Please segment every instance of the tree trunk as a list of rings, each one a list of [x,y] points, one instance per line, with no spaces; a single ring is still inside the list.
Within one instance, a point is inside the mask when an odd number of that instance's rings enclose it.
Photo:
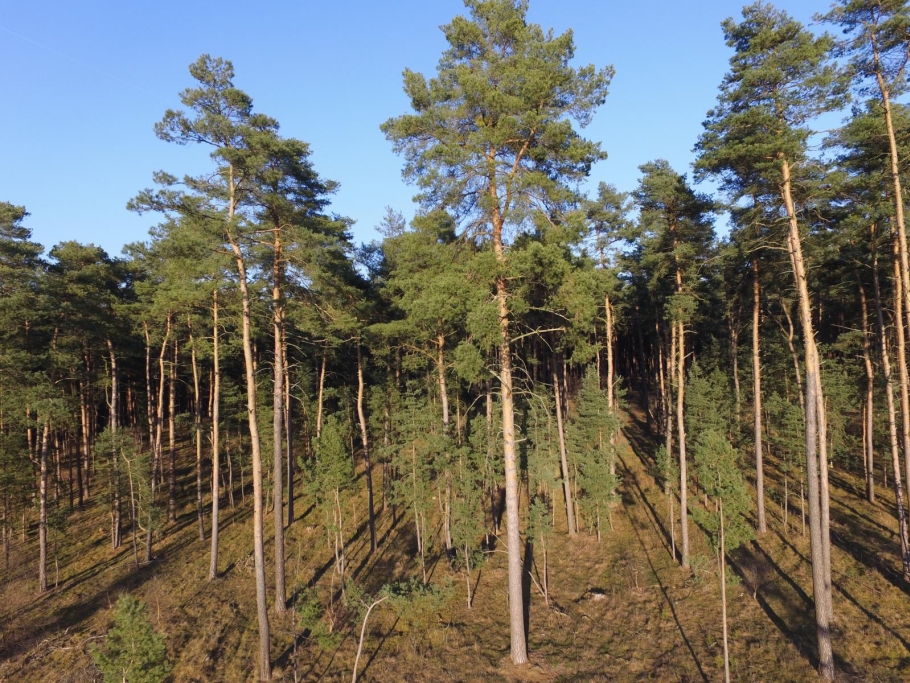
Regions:
[[[283,329],[282,336],[282,360],[284,368],[284,377],[285,381],[284,392],[284,414],[286,446],[287,503],[287,525],[289,526],[293,523],[295,515],[294,508],[294,474],[293,433],[290,384],[290,372],[288,363],[287,342],[287,332]]]
[[[284,403],[285,373],[283,348],[284,318],[284,309],[281,289],[282,279],[282,248],[280,240],[280,232],[277,228],[274,232],[273,289],[272,293],[273,333],[273,454],[272,483],[275,568],[275,610],[280,614],[285,612],[287,603],[285,572],[285,555],[283,497],[283,449],[285,407]]]
[[[321,436],[323,412],[323,406],[324,388],[327,357],[327,348],[325,348],[322,357],[318,383],[316,425],[316,436],[317,440]]]
[[[607,399],[608,407],[612,414],[614,407],[614,377],[615,373],[614,364],[614,333],[613,310],[608,294],[605,297],[605,316],[606,338],[605,342],[607,361],[607,372],[606,377]]]
[[[39,502],[39,566],[38,571],[39,593],[43,594],[48,591],[47,570],[47,496],[48,474],[48,447],[50,427],[49,422],[45,419],[41,438],[40,453]]]
[[[871,45],[873,53],[873,65],[881,96],[889,144],[890,173],[892,180],[895,220],[892,224],[892,230],[896,235],[896,268],[903,295],[903,308],[904,316],[896,315],[895,325],[898,332],[898,347],[902,416],[902,431],[907,481],[910,482],[910,407],[905,408],[909,401],[905,398],[908,391],[907,363],[903,336],[904,320],[910,330],[910,258],[906,234],[904,206],[899,166],[900,162],[891,109],[891,92],[883,77],[878,45],[874,34],[872,34]]]
[[[552,376],[556,409],[558,438],[560,451],[560,461],[565,503],[568,523],[568,535],[573,538],[577,532],[575,521],[575,511],[570,478],[568,468],[562,406],[561,380],[559,374],[559,357],[553,357]]]
[[[211,547],[209,573],[208,578],[213,581],[218,575],[219,510],[220,438],[220,362],[218,308],[218,291],[216,286],[213,292],[213,306],[212,310],[213,320],[213,390],[211,415],[212,423],[212,471],[211,476],[212,498]]]
[[[83,489],[87,488],[87,476],[83,476],[83,466],[87,474],[90,450],[89,421],[86,390],[84,383],[80,382],[79,387],[81,447],[82,445],[81,457],[78,457],[76,465],[78,485],[78,497],[79,507],[83,508],[85,494]]]
[[[357,410],[359,422],[365,467],[365,473],[368,501],[368,521],[370,533],[370,553],[375,552],[377,548],[372,473],[372,466],[369,448],[367,423],[365,417],[363,402],[364,402],[364,377],[361,341],[357,339],[357,376],[358,380],[357,403]]]
[[[725,543],[724,517],[723,514],[723,503],[722,499],[718,499],[718,506],[720,526],[720,555],[722,611],[723,645],[725,677],[725,683],[731,683],[728,638],[727,613],[726,582]]]
[[[687,483],[687,468],[684,411],[685,363],[684,323],[680,320],[678,324],[678,345],[679,355],[677,363],[677,413],[676,417],[677,425],[680,481],[680,508],[681,530],[680,536],[681,550],[681,563],[684,568],[689,568],[690,550],[688,528]]]
[[[677,329],[676,325],[671,325],[670,343],[669,354],[667,358],[667,383],[665,433],[665,446],[667,455],[668,463],[672,462],[673,452],[673,441],[674,427],[673,418],[674,414],[673,397],[673,390],[676,383],[675,367],[676,363]],[[665,488],[666,493],[670,496],[670,488],[669,477],[667,477]]]
[[[756,469],[757,520],[757,530],[760,535],[767,531],[764,495],[763,459],[762,438],[762,415],[760,337],[760,288],[758,260],[756,256],[753,260],[753,303],[752,348],[753,382],[754,434],[754,442]]]
[[[167,314],[166,331],[158,359],[159,371],[159,379],[157,395],[157,403],[154,417],[151,421],[154,425],[153,455],[151,464],[150,481],[150,496],[148,506],[148,523],[146,533],[146,547],[145,560],[147,564],[153,560],[152,550],[154,521],[153,509],[156,495],[158,476],[162,458],[162,444],[164,389],[165,384],[164,359],[169,339],[171,322],[171,315]],[[147,363],[147,373],[149,372]]]
[[[735,421],[738,430],[740,424],[741,416],[741,389],[739,375],[739,366],[738,361],[741,312],[737,306],[737,315],[736,320],[733,319],[732,314],[728,315],[729,321],[728,325],[731,337],[731,347],[730,351],[734,388],[734,409]]]
[[[257,391],[251,332],[251,305],[244,256],[239,244],[230,231],[236,199],[232,167],[229,181],[231,190],[228,230],[230,245],[238,271],[238,280],[242,305],[242,340],[246,381],[248,422],[251,442],[254,513],[253,519],[254,553],[258,624],[259,628],[259,679],[263,683],[271,680],[270,639],[265,576],[263,518],[263,485],[262,458],[257,411]]]
[[[887,336],[885,328],[880,289],[876,245],[875,225],[871,229],[873,261],[873,287],[879,349],[885,382],[886,400],[888,409],[889,433],[893,474],[893,485],[895,493],[903,570],[905,577],[910,577],[910,535],[902,488],[898,435],[893,386],[893,378]]]
[[[503,273],[496,277],[496,296],[498,307],[500,332],[499,349],[504,463],[506,501],[508,568],[508,587],[511,641],[510,646],[511,661],[517,666],[528,662],[524,616],[523,575],[521,547],[519,504],[519,480],[514,419],[514,407],[511,356],[510,310],[509,305],[507,279]],[[500,267],[504,268],[506,264],[502,233],[504,221],[497,204],[492,219],[494,252]],[[493,198],[498,201],[495,184],[490,188]]]
[[[120,460],[119,452],[111,453],[112,479],[111,514],[112,520],[111,534],[112,548],[117,550],[122,543]],[[110,361],[111,389],[109,428],[112,434],[118,434],[120,419],[119,376],[117,359],[112,342],[109,338],[107,342]]]
[[[863,343],[863,355],[866,378],[866,388],[864,406],[864,473],[866,488],[866,498],[871,503],[875,503],[874,474],[874,401],[875,375],[872,361],[871,344],[871,337],[868,321],[868,306],[865,291],[861,281],[858,281],[858,285],[861,308]]]
[[[191,331],[189,336],[193,379],[194,401],[194,426],[196,453],[196,500],[199,540],[205,542],[205,531],[203,507],[202,446],[202,410],[199,375],[194,338]],[[188,315],[188,325],[192,326]]]
[[[834,680],[834,663],[831,642],[831,620],[832,608],[830,564],[825,562],[825,542],[823,535],[828,529],[822,514],[822,508],[819,464],[817,460],[819,436],[818,416],[823,399],[820,393],[820,366],[811,315],[811,308],[805,264],[802,252],[798,225],[790,188],[790,167],[786,158],[781,158],[782,182],[781,192],[788,218],[788,248],[791,259],[799,302],[800,319],[803,329],[806,379],[805,386],[805,424],[811,554],[819,660],[819,674],[825,680]]]
[[[177,523],[177,508],[176,504],[177,492],[176,459],[176,395],[178,352],[178,343],[176,338],[173,345],[173,360],[169,370],[168,401],[168,427],[169,449],[169,486],[168,515],[170,523]]]

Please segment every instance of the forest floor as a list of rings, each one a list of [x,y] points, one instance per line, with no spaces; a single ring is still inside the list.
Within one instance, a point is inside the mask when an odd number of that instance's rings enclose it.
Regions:
[[[574,541],[556,532],[547,547],[548,606],[542,594],[544,560],[541,548],[526,547],[529,665],[517,668],[510,665],[506,596],[506,553],[496,548],[473,578],[476,584],[473,608],[468,610],[464,574],[451,569],[443,553],[431,553],[430,583],[448,587],[446,601],[403,615],[382,604],[372,611],[359,667],[361,682],[472,682],[721,681],[723,676],[720,588],[714,557],[703,534],[692,524],[693,573],[682,571],[671,554],[668,501],[650,473],[653,444],[640,414],[631,412],[620,445],[621,502],[612,511],[612,527],[600,541],[584,532]],[[223,510],[220,579],[208,582],[209,545],[200,541],[194,506],[190,448],[186,447],[182,482],[186,502],[176,523],[165,528],[155,546],[156,561],[136,567],[128,532],[120,549],[110,549],[109,519],[100,496],[71,516],[67,530],[49,550],[50,593],[37,597],[35,524],[22,543],[17,536],[0,588],[0,681],[74,683],[101,680],[89,656],[111,624],[116,597],[127,590],[144,600],[155,628],[166,635],[174,681],[235,682],[254,680],[257,633],[251,550],[251,504],[235,492],[236,507]],[[877,504],[864,502],[859,477],[833,470],[832,527],[835,619],[834,644],[839,681],[910,681],[910,595],[901,580],[892,497],[882,489]],[[781,505],[768,503],[769,532],[730,556],[735,576],[728,589],[732,678],[737,681],[814,681],[816,651],[807,538],[802,535],[797,490],[785,532]],[[351,681],[360,627],[358,612],[335,602],[333,612],[337,637],[324,649],[295,622],[295,611],[271,616],[274,681]],[[370,596],[387,584],[421,575],[412,523],[389,508],[378,516],[379,551],[371,555],[362,495],[354,495],[348,510],[348,568],[353,584]],[[306,592],[326,597],[338,589],[333,555],[318,513],[298,483],[297,517],[286,533],[288,592],[294,601]],[[767,468],[769,499],[779,501],[783,486],[772,463]],[[269,515],[264,528],[269,539],[273,522]]]

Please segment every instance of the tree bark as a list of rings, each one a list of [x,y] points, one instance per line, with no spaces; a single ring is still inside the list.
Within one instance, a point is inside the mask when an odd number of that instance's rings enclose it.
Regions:
[[[234,211],[236,205],[235,184],[232,167],[229,171],[230,202],[227,234],[238,272],[238,283],[241,296],[242,310],[241,323],[246,385],[248,422],[251,444],[254,509],[253,522],[255,576],[259,635],[259,678],[262,683],[271,680],[270,638],[266,591],[264,549],[263,514],[263,480],[261,444],[258,423],[257,390],[251,334],[251,304],[244,256],[239,243],[232,232]]]
[[[614,363],[614,331],[613,310],[608,294],[605,297],[605,318],[606,338],[605,342],[607,361],[607,374],[606,378],[607,398],[608,408],[612,412],[614,408],[614,394],[615,396],[614,379],[615,372]]]
[[[194,337],[191,330],[189,336],[193,380],[194,402],[194,427],[196,454],[196,503],[199,538],[203,543],[206,539],[205,534],[203,503],[202,449],[202,408],[198,365],[197,361]],[[192,330],[191,323],[188,315],[188,324]]]
[[[48,591],[47,570],[47,496],[48,474],[48,447],[50,427],[49,423],[45,417],[41,438],[40,451],[39,496],[39,566],[38,571],[39,593],[43,594]]]
[[[219,326],[218,317],[218,291],[216,286],[213,292],[213,305],[212,309],[213,323],[213,390],[211,416],[212,422],[212,472],[211,477],[212,499],[211,545],[209,575],[209,580],[214,580],[218,577],[219,503],[220,489],[219,485],[220,465],[220,384],[221,377],[220,370]]]
[[[507,527],[508,585],[511,642],[510,647],[511,661],[517,666],[528,662],[524,616],[523,577],[519,508],[519,481],[514,418],[513,380],[512,375],[510,317],[508,282],[504,272],[496,276],[495,284],[500,333],[499,346],[500,376]],[[506,259],[502,234],[504,219],[500,212],[496,186],[494,181],[489,189],[495,204],[492,219],[494,253],[501,269],[505,269]]]
[[[806,380],[805,385],[805,432],[810,528],[810,541],[819,661],[819,674],[825,680],[833,680],[835,671],[831,641],[832,588],[830,564],[826,563],[825,550],[826,543],[823,536],[829,528],[822,516],[823,509],[818,458],[819,431],[818,418],[820,413],[819,404],[824,405],[820,390],[820,366],[811,315],[811,308],[805,264],[802,252],[798,225],[790,185],[790,169],[788,159],[781,157],[782,180],[781,193],[788,217],[788,247],[798,295],[800,319],[803,330]]]
[[[725,541],[724,516],[723,513],[723,503],[722,499],[717,499],[718,506],[720,526],[720,555],[722,610],[723,645],[725,678],[725,683],[730,683],[731,678],[730,673],[730,668],[728,638],[727,611],[726,582]]]
[[[567,460],[565,436],[563,421],[561,382],[559,374],[559,368],[560,362],[558,357],[553,357],[552,376],[556,408],[558,439],[560,451],[560,461],[564,495],[568,526],[568,535],[573,538],[577,532],[575,521],[575,511]]]
[[[178,352],[178,343],[175,338],[173,346],[173,356],[171,365],[169,369],[168,399],[168,427],[169,449],[169,484],[168,515],[170,523],[177,523],[177,507],[176,503],[177,493],[176,458],[176,395]]]
[[[758,257],[753,259],[753,296],[752,337],[753,391],[754,429],[754,440],[756,471],[757,519],[757,530],[759,534],[765,533],[767,529],[764,495],[762,432],[761,362],[760,353],[760,289]]]
[[[677,312],[679,319],[670,322],[677,327],[677,344],[678,348],[677,373],[677,413],[676,417],[679,460],[680,490],[681,546],[681,563],[684,568],[690,568],[690,549],[688,528],[687,481],[687,467],[684,402],[685,390],[685,323],[681,312]],[[679,241],[678,240],[677,225],[673,223],[670,227],[673,238],[674,259],[676,264],[675,272],[676,290],[677,296],[682,296],[684,292],[682,269],[680,265],[678,254]]]
[[[87,391],[84,383],[80,381],[79,389],[81,436],[81,457],[78,458],[76,463],[78,486],[78,499],[79,507],[82,508],[84,504],[84,497],[88,495],[83,490],[88,488],[87,483],[87,476],[90,450],[89,417],[87,401]],[[86,474],[82,475],[84,466]]]
[[[275,609],[280,614],[287,610],[283,500],[283,449],[285,407],[284,403],[285,375],[283,346],[284,322],[284,308],[281,288],[283,276],[281,233],[277,228],[274,232],[273,287],[272,296],[273,330],[273,479],[272,483],[275,568]]]
[[[861,281],[858,281],[858,286],[861,308],[863,343],[863,355],[866,378],[866,388],[864,406],[864,471],[866,499],[871,503],[875,503],[874,462],[874,399],[875,377],[871,351],[871,337],[868,321],[868,306],[865,291]]]
[[[120,462],[120,457],[118,452],[111,453],[112,461],[112,495],[111,499],[112,533],[112,549],[118,549],[122,543]],[[120,419],[119,374],[117,363],[117,358],[112,341],[108,338],[107,343],[110,361],[111,387],[111,394],[109,428],[112,434],[118,434]]]
[[[893,485],[895,494],[903,570],[905,577],[910,577],[910,534],[902,489],[898,434],[893,386],[893,377],[883,313],[879,279],[875,229],[874,224],[871,229],[873,262],[873,286],[877,325],[877,334],[885,384],[889,426],[889,436],[893,474]]]
[[[287,511],[287,525],[289,526],[293,523],[295,515],[294,508],[294,476],[295,472],[293,448],[293,430],[291,405],[290,372],[288,363],[287,332],[283,329],[282,338],[282,360],[284,367],[284,377],[285,381],[284,392],[284,411],[286,439]]]
[[[365,467],[365,474],[368,502],[368,521],[370,533],[370,553],[375,552],[377,548],[372,471],[372,465],[369,448],[368,431],[364,410],[364,377],[361,340],[357,339],[357,376],[358,380],[357,407]]]
[[[326,369],[327,355],[327,346],[322,355],[318,384],[317,400],[316,431],[316,436],[317,440],[321,436],[323,412],[323,408],[324,386]]]

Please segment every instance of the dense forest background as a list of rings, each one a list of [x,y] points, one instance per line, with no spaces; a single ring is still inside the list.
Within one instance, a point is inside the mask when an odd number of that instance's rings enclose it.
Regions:
[[[910,665],[910,520],[903,486],[910,478],[910,391],[906,336],[910,326],[910,272],[903,197],[910,130],[906,70],[910,55],[910,6],[893,0],[842,0],[810,30],[768,3],[751,4],[721,26],[733,56],[698,141],[692,177],[659,158],[642,164],[638,186],[627,194],[604,182],[586,195],[583,181],[606,152],[582,132],[608,94],[613,68],[573,65],[574,41],[528,22],[522,0],[466,0],[466,13],[441,28],[449,45],[432,77],[404,70],[411,110],[380,125],[418,192],[414,221],[389,207],[375,243],[353,244],[349,221],[330,204],[337,185],[314,169],[307,142],[283,136],[277,120],[256,111],[227,60],[205,54],[190,66],[191,84],[153,130],[160,140],[209,152],[210,169],[198,177],[160,170],[128,206],[157,222],[148,241],[127,245],[121,258],[73,240],[45,249],[32,240],[26,207],[0,202],[0,518],[5,566],[1,680],[634,680],[901,680]],[[701,181],[716,182],[716,197],[696,189]],[[834,115],[844,120],[832,130],[815,130]]]

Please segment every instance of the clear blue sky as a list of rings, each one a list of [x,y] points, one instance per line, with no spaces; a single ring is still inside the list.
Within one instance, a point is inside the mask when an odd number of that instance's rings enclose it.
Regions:
[[[8,2],[0,16],[0,80],[3,96],[0,117],[0,199],[27,207],[34,238],[48,248],[65,239],[93,242],[118,255],[124,243],[145,239],[155,217],[129,214],[124,205],[139,190],[150,185],[153,170],[196,174],[211,167],[202,147],[179,147],[156,140],[151,128],[167,108],[179,107],[178,92],[192,83],[186,67],[203,52],[232,60],[236,71],[235,85],[252,95],[257,110],[279,119],[284,134],[310,142],[317,172],[342,184],[331,210],[354,219],[356,240],[370,241],[387,205],[412,216],[414,188],[401,182],[401,162],[377,127],[380,123],[409,109],[401,87],[401,70],[406,67],[431,75],[446,44],[438,27],[466,10],[460,0],[398,0],[394,2],[285,0],[209,3],[188,0]],[[607,181],[626,191],[635,188],[641,163],[666,157],[677,170],[687,171],[701,123],[714,100],[730,54],[723,41],[719,23],[728,16],[739,16],[741,3],[729,0],[677,1],[531,0],[529,19],[557,32],[574,29],[577,64],[614,65],[616,73],[609,97],[583,134],[602,143],[610,158],[593,169],[592,182]],[[793,0],[778,5],[806,24],[814,12],[827,10],[828,1]]]

